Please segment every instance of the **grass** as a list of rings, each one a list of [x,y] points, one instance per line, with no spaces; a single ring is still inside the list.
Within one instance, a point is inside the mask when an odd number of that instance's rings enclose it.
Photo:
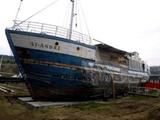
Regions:
[[[1,75],[6,76],[11,76],[19,73],[19,72],[18,68],[16,64],[4,63],[6,64],[3,63],[0,70],[1,74]]]
[[[136,101],[135,100],[131,101],[131,98],[126,98],[108,102],[99,102],[93,101],[79,105],[77,105],[66,107],[49,107],[37,109],[29,109],[25,107],[25,106],[18,103],[10,104],[7,100],[6,98],[0,97],[0,118],[3,118],[3,120],[7,120],[12,118],[12,120],[24,120],[28,119],[33,120],[95,120],[99,119],[110,120],[124,120],[129,119],[132,115],[133,120],[141,120],[139,119],[149,120],[153,118],[153,120],[158,120],[155,115],[159,114],[159,110],[158,108],[152,109],[149,108],[154,104],[148,104],[148,102],[144,104],[140,104],[144,102],[144,100]]]
[[[0,93],[0,96],[21,96],[25,95],[28,96],[29,94],[28,89],[27,89],[25,84],[23,83],[11,83],[7,84],[3,83],[0,83],[0,86],[2,86],[6,87],[15,91],[15,93],[9,94],[4,93],[6,94],[2,93]]]
[[[151,120],[160,120],[160,106],[155,106],[157,107],[153,107],[153,108],[149,110],[148,115],[148,119]]]
[[[160,98],[155,98],[140,96],[132,96],[126,97],[119,99],[113,100],[111,99],[106,102],[102,101],[92,101],[86,102],[76,105],[64,107],[53,107],[53,106],[36,109],[30,109],[14,100],[8,101],[8,99],[1,94],[0,95],[0,119],[3,120],[159,120],[160,116]],[[24,88],[24,86],[19,84],[19,88],[20,87]],[[22,89],[17,89],[18,85],[15,85],[17,90],[21,90]],[[14,86],[12,85],[11,84],[7,86]]]

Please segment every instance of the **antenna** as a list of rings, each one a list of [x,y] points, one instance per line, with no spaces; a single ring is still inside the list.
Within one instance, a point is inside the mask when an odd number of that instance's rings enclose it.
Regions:
[[[14,26],[15,26],[18,15],[20,11],[20,10],[23,0],[20,0],[20,3],[15,17],[14,22]]]
[[[73,23],[74,11],[74,5],[75,1],[73,0],[71,0],[72,4],[71,17],[70,25],[69,34],[69,39],[71,39],[72,33]]]

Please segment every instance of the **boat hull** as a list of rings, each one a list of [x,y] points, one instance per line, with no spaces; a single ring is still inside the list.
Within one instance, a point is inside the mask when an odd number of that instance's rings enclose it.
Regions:
[[[114,66],[110,66],[106,64],[100,64],[96,61],[95,57],[96,51],[96,47],[71,40],[49,35],[38,33],[27,32],[14,30],[10,30],[6,29],[6,35],[9,43],[14,55],[17,64],[22,75],[26,82],[26,84],[31,94],[32,98],[40,100],[62,100],[60,101],[67,100],[83,100],[96,98],[103,97],[109,97],[115,94],[124,94],[128,89],[129,78],[137,79],[130,82],[137,85],[139,84],[143,75],[138,76],[136,72],[131,71],[131,73],[125,68],[126,73],[122,72],[121,68]],[[114,81],[114,75],[117,76]]]
[[[36,79],[27,79],[28,84],[27,84],[31,91],[29,92],[31,93],[33,98],[35,99],[48,100],[50,99],[55,100],[79,100],[93,98],[95,94],[99,95],[101,93],[97,93],[97,91],[95,91],[95,88],[89,84],[85,84],[81,82],[77,82],[70,80],[62,80],[61,78],[61,84],[58,79],[54,79],[47,81]],[[68,84],[63,84],[66,83]]]
[[[92,77],[86,71],[91,71],[93,66],[95,62],[93,55],[95,52],[95,48],[91,46],[87,46],[87,45],[76,42],[66,41],[59,38],[36,34],[9,30],[6,30],[6,34],[17,63],[22,74],[26,82],[26,84],[31,94],[34,99],[50,99],[55,100],[84,99],[98,97],[103,95],[103,91],[98,84],[94,84],[90,77]],[[54,46],[57,41],[62,44],[61,48]],[[77,45],[83,51],[81,52],[77,49]],[[74,52],[67,49],[72,49],[75,48]],[[91,54],[85,54],[88,50]],[[69,48],[63,49],[68,45]],[[37,40],[41,39],[41,41]]]

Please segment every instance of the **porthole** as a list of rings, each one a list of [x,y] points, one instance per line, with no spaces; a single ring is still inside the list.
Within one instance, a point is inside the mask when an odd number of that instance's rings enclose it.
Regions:
[[[59,45],[59,43],[57,42],[55,42],[55,45]]]
[[[77,47],[78,52],[80,49],[80,47]]]

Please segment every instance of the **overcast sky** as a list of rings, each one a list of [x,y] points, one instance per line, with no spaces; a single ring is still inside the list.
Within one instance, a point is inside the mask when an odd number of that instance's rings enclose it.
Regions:
[[[84,27],[85,25],[86,22],[88,27],[91,37],[95,39],[99,40],[117,48],[130,52],[137,51],[142,59],[150,65],[160,65],[160,6],[160,0],[77,0],[81,2],[81,3],[79,8],[83,8],[83,12],[77,12],[82,17],[76,19],[79,27],[80,22]],[[29,20],[31,21],[36,21],[41,22],[68,27],[69,22],[70,0],[60,0],[55,3],[52,7],[47,9],[41,13]],[[13,21],[16,15],[17,10],[20,2],[20,0],[2,0],[0,6],[0,13],[1,17],[0,20],[0,54],[5,54],[10,55],[11,53],[7,40],[5,36],[5,31],[4,33],[5,28],[13,25]],[[23,20],[27,18],[45,6],[54,1],[55,0],[23,0],[22,6],[18,16],[18,20]]]

